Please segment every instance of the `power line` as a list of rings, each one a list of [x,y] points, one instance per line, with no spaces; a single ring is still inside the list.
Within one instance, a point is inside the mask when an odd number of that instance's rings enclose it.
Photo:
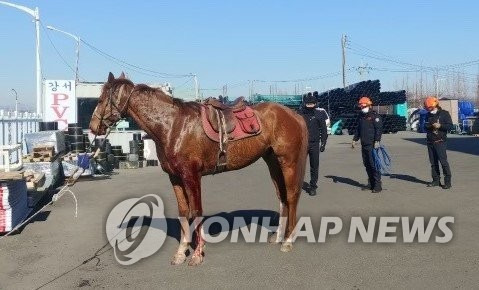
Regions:
[[[42,28],[47,36],[48,39],[50,43],[54,49],[57,54],[66,66],[74,73],[75,73],[75,70],[66,60],[57,48],[53,42],[48,31],[45,27],[41,21],[40,22]]]
[[[415,67],[418,72],[423,71],[430,71],[437,74],[439,70],[444,70],[447,72],[442,72],[443,75],[453,76],[457,74],[461,74],[465,76],[476,77],[476,75],[471,74],[459,71],[450,70],[452,69],[450,68],[457,67],[460,65],[470,65],[475,64],[479,62],[479,60],[458,64],[453,65],[449,65],[437,67],[433,67],[421,65],[414,64],[398,60],[398,59],[379,52],[366,47],[351,41],[348,41],[347,48],[351,50],[353,54],[378,60],[396,64],[405,68]],[[354,47],[351,46],[353,43]]]
[[[353,51],[352,54],[360,56],[367,57],[388,62],[392,62],[398,64],[407,70],[402,72],[421,72],[428,73],[436,75],[443,77],[455,77],[459,75],[462,76],[470,81],[477,76],[475,75],[458,71],[452,71],[448,70],[440,72],[438,68],[423,66],[413,64],[409,64],[389,59],[381,58],[361,53],[357,53]],[[400,70],[396,72],[401,72]],[[410,69],[415,68],[417,69]]]
[[[187,81],[180,85],[172,88],[175,90],[176,90],[184,86],[188,83],[193,80],[193,77],[192,77],[187,80]]]
[[[122,67],[132,70],[138,73],[155,77],[166,78],[180,78],[191,77],[191,74],[174,74],[162,72],[157,71],[129,63],[123,60],[113,56],[98,48],[87,42],[83,39],[81,39],[81,42],[94,51],[107,59],[114,62]]]
[[[341,72],[335,72],[333,73],[329,73],[324,75],[306,78],[299,79],[283,80],[254,80],[254,82],[273,83],[292,83],[296,82],[309,81],[323,79],[332,77],[336,76],[341,75]]]

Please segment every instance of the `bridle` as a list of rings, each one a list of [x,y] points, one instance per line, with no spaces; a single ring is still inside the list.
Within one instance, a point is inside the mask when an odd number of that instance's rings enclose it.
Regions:
[[[114,102],[113,93],[116,89],[116,86],[112,86],[109,90],[108,103],[104,107],[102,113],[100,114],[95,110],[93,114],[99,121],[96,131],[97,132],[99,131],[101,125],[103,124],[107,127],[106,133],[100,148],[103,147],[105,141],[111,130],[112,125],[113,126],[120,120],[125,117],[125,114],[128,107],[129,101],[135,89],[135,85],[128,95],[125,103],[121,107],[122,97],[122,92],[124,84],[120,85],[120,90],[118,94],[118,102],[116,103]],[[110,118],[113,114],[113,109],[115,109],[120,116],[119,120],[115,121],[110,120]],[[88,149],[90,149],[99,133],[95,133],[94,138],[90,145]],[[110,109],[106,115],[106,109],[109,105]]]
[[[113,114],[113,109],[115,109],[120,116],[120,119],[125,117],[125,113],[129,103],[129,101],[135,89],[135,86],[128,95],[126,100],[122,107],[120,106],[122,101],[122,92],[123,88],[121,87],[125,84],[120,85],[120,90],[118,94],[118,101],[119,102],[115,103],[113,97],[113,92],[117,89],[113,85],[109,90],[108,103],[104,107],[102,112],[100,115],[95,109],[93,116],[100,120],[97,128],[97,132],[100,127],[103,123],[107,128],[107,129],[115,125],[117,121],[111,121],[110,118]],[[109,105],[110,109],[106,115],[106,110]]]

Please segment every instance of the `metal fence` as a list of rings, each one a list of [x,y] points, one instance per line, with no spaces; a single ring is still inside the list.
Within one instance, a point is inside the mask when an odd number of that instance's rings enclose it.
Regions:
[[[39,129],[39,123],[41,119],[37,117],[37,115],[33,113],[19,113],[18,115],[14,112],[7,112],[3,110],[0,110],[0,145],[10,145],[21,144],[25,133],[37,132]],[[22,157],[18,156],[12,156],[16,159]],[[0,159],[0,165],[4,162]]]

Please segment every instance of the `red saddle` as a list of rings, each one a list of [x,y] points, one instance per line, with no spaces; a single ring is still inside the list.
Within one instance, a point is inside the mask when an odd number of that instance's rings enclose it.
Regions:
[[[203,128],[207,136],[212,140],[216,142],[220,142],[220,130],[222,134],[226,134],[227,142],[230,142],[257,135],[262,132],[260,122],[253,109],[245,104],[243,97],[240,97],[230,106],[222,104],[213,99],[214,100],[208,99],[201,107],[201,116]]]

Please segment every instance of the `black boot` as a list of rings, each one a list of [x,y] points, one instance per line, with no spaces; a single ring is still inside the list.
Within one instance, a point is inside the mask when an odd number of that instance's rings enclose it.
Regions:
[[[364,191],[368,191],[373,189],[372,183],[371,180],[368,180],[368,181],[367,185],[361,185],[361,190]]]
[[[382,187],[381,183],[377,183],[379,184],[376,184],[372,190],[372,193],[378,193],[382,191]]]
[[[451,182],[451,177],[449,176],[445,176],[445,184],[441,187],[444,189],[450,189],[452,187]]]
[[[431,182],[427,183],[427,187],[435,187],[440,186],[440,184],[439,180],[434,180]]]
[[[317,189],[315,188],[310,188],[309,192],[308,192],[310,196],[316,196],[317,192]]]
[[[311,189],[310,185],[308,183],[304,183],[302,187],[302,189],[308,193],[308,195]]]

